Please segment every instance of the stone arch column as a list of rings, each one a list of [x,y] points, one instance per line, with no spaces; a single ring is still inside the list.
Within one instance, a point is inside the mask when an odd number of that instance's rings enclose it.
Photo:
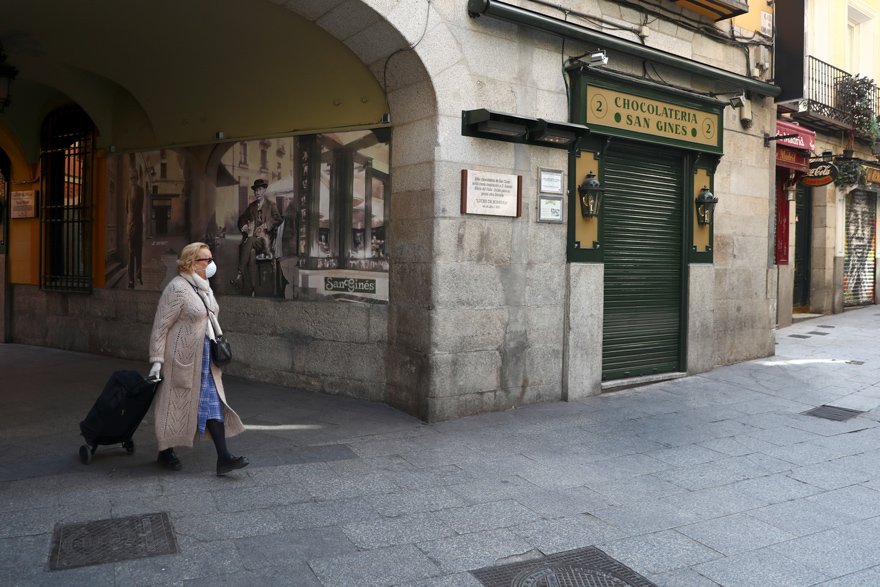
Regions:
[[[395,0],[287,0],[283,5],[318,25],[350,48],[373,73],[385,90],[393,131],[391,160],[392,178],[388,247],[391,262],[389,276],[390,287],[386,361],[386,402],[421,418],[429,416],[428,399],[431,387],[431,365],[433,297],[433,278],[436,158],[441,121],[433,78],[439,70],[460,59],[454,38],[434,3]],[[442,46],[442,55],[434,54]]]

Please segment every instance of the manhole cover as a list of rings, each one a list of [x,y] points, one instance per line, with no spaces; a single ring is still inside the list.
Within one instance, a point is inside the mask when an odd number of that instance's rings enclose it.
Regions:
[[[512,587],[559,587],[563,586],[580,587],[628,587],[629,584],[609,574],[593,569],[585,569],[578,567],[556,567],[554,568],[546,568],[535,571],[525,571],[513,580]]]
[[[165,512],[80,523],[57,525],[54,530],[48,568],[53,571],[73,568],[176,553],[177,545],[170,520]]]
[[[487,587],[657,587],[653,583],[634,571],[595,547],[588,547],[545,556],[540,559],[482,568],[469,572]]]
[[[804,412],[802,414],[836,421],[844,421],[864,413],[862,411],[827,405],[823,405]]]

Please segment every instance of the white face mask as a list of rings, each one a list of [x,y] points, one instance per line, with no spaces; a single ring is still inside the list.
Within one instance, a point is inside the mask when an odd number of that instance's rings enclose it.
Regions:
[[[205,272],[206,277],[209,279],[213,277],[216,273],[217,272],[217,268],[216,264],[212,261],[207,265]]]

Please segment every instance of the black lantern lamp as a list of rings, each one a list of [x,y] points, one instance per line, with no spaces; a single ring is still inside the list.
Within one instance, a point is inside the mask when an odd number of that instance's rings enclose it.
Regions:
[[[599,212],[602,197],[604,193],[605,189],[597,179],[594,173],[591,170],[585,177],[581,184],[577,188],[582,216],[586,218],[596,217]]]
[[[712,221],[713,213],[715,205],[718,203],[718,199],[705,185],[700,191],[695,201],[697,214],[698,223],[701,225],[709,225]]]
[[[12,82],[18,74],[18,69],[6,62],[6,54],[1,43],[0,43],[0,113],[2,113],[11,102],[10,95],[10,87]]]

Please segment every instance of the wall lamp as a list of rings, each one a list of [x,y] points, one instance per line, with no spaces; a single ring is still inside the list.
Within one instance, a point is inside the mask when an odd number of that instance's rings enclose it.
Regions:
[[[797,174],[792,168],[789,172],[788,180],[784,183],[783,187],[783,191],[787,201],[795,201],[797,193]]]
[[[698,224],[703,225],[711,224],[714,210],[719,200],[705,185],[700,191],[695,200]]]
[[[720,96],[728,96],[727,101],[730,106],[735,109],[743,108],[746,105],[748,98],[744,89],[737,92],[732,92],[710,93],[709,95],[714,98]]]
[[[598,215],[605,188],[598,180],[591,170],[577,188],[581,211],[583,218],[592,218]]]
[[[582,60],[586,57],[586,65],[594,68],[606,66],[609,61],[606,50],[598,49],[595,51],[587,52],[577,56],[569,57],[567,62],[572,63]]]
[[[0,43],[0,114],[10,105],[11,101],[10,89],[12,82],[19,72],[18,69],[6,62],[7,56],[3,48],[2,43]]]
[[[482,109],[462,111],[461,135],[465,136],[567,149],[575,148],[580,139],[589,134],[589,130],[585,125],[563,122],[557,122]]]

